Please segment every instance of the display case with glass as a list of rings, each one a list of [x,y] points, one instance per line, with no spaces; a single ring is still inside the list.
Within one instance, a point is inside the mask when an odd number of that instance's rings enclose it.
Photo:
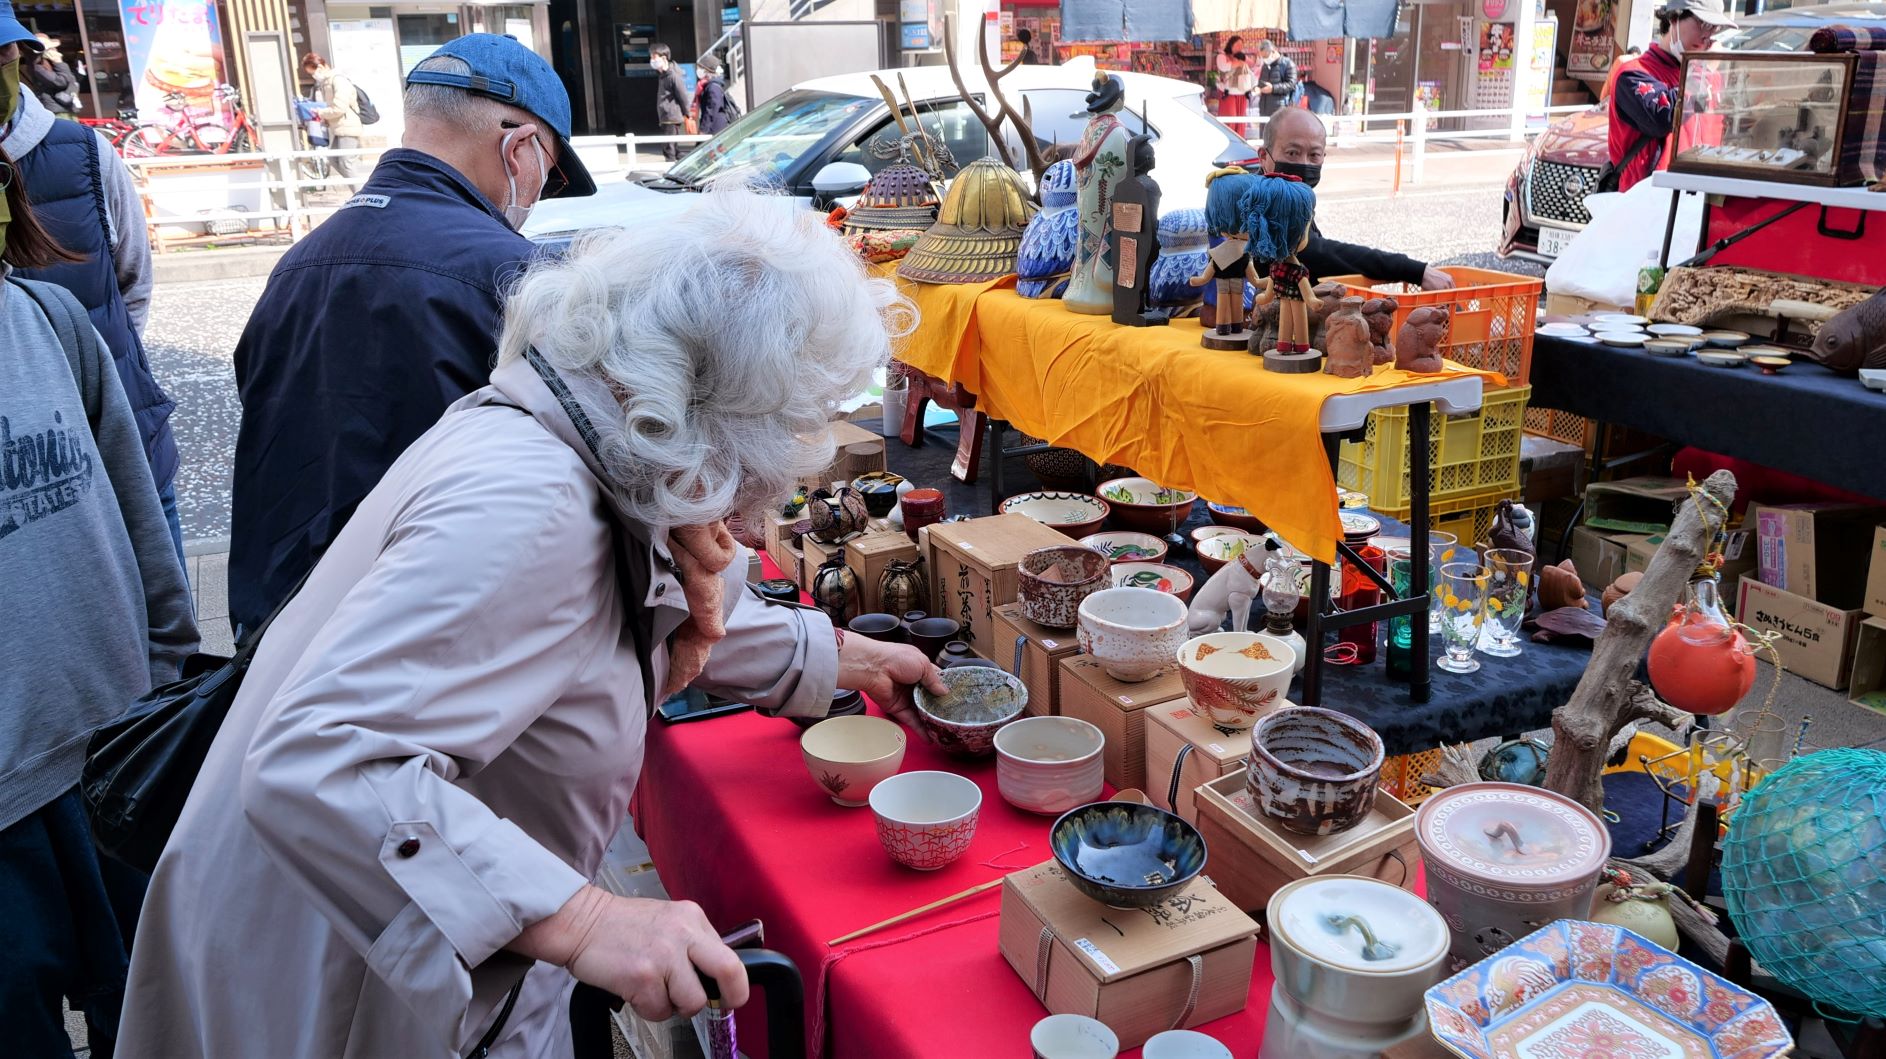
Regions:
[[[1849,182],[1840,164],[1856,61],[1855,54],[1702,52],[1684,57],[1675,152],[1668,169],[1677,172],[1828,186]]]

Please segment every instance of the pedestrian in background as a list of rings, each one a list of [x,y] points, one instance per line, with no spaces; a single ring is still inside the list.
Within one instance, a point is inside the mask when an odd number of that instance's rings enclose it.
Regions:
[[[41,49],[38,59],[23,67],[25,78],[40,101],[55,117],[69,119],[74,118],[78,109],[77,93],[79,84],[78,78],[64,61],[56,38],[40,32],[36,37]]]
[[[1267,118],[1283,108],[1292,105],[1298,97],[1296,68],[1293,60],[1282,54],[1273,41],[1266,38],[1260,41],[1257,48],[1259,63],[1256,73],[1258,114]]]
[[[139,427],[108,350],[77,299],[58,285],[19,279],[18,269],[47,270],[78,263],[38,222],[23,181],[11,178],[12,163],[0,149],[0,401],[0,584],[5,586],[7,632],[0,640],[0,949],[0,1030],[10,1056],[71,1056],[62,1005],[85,1016],[92,1056],[113,1056],[128,960],[144,879],[121,864],[103,861],[94,847],[78,785],[89,735],[154,686],[175,679],[179,663],[197,646],[189,594],[153,483]],[[0,9],[0,108],[11,111],[17,93],[19,23]]]
[[[699,133],[710,136],[715,135],[731,124],[738,112],[731,109],[721,61],[710,52],[701,56],[696,62],[697,84],[694,101]]]
[[[1039,65],[1041,61],[1033,46],[1033,32],[1026,27],[1016,30],[1016,38],[1021,47],[1020,59],[1022,65]]]
[[[502,291],[520,272],[533,247],[517,230],[541,198],[594,193],[594,182],[569,146],[570,101],[549,62],[511,37],[473,33],[446,44],[416,65],[405,81],[403,147],[385,153],[359,194],[288,251],[275,268],[234,352],[234,368],[243,411],[235,452],[229,585],[230,616],[239,629],[252,629],[281,602],[333,542],[361,500],[400,455],[450,404],[486,382],[494,362]]]
[[[1221,93],[1218,112],[1220,117],[1245,117],[1248,112],[1248,100],[1256,82],[1245,54],[1240,47],[1242,36],[1234,35],[1225,41],[1216,62],[1218,76],[1217,85]],[[1233,125],[1233,130],[1248,139],[1254,130],[1243,123]]]
[[[79,258],[22,270],[21,276],[58,284],[77,297],[112,354],[120,382],[137,422],[151,473],[180,562],[184,546],[174,484],[180,459],[169,420],[175,406],[154,378],[141,337],[148,313],[152,286],[152,260],[141,200],[133,175],[102,135],[75,122],[55,118],[32,92],[20,90],[0,101],[0,147],[10,154],[38,217],[57,242]],[[0,68],[12,63],[16,75],[38,49],[38,41],[14,18],[11,0],[0,0]]]
[[[310,52],[303,57],[301,65],[304,74],[313,79],[316,99],[324,105],[319,114],[328,129],[330,150],[338,152],[333,158],[335,168],[352,189],[360,185],[355,177],[359,169],[360,156],[354,153],[360,148],[363,129],[357,88],[349,78],[333,69],[326,59],[318,53]]]
[[[656,112],[660,135],[667,137],[676,137],[683,134],[690,99],[679,66],[674,63],[669,45],[658,43],[651,48],[650,64],[657,73]],[[677,161],[688,152],[687,146],[671,140],[663,144],[663,157],[670,162]]]

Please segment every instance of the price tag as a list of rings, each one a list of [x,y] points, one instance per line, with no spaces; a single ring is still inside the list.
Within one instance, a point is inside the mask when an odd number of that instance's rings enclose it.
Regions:
[[[1045,647],[1049,649],[1058,649],[1058,641],[1051,639],[1044,639],[1042,642]]]
[[[1108,957],[1090,940],[1084,937],[1074,940],[1075,947],[1088,956],[1090,960],[1106,974],[1118,973],[1120,969],[1117,964]]]
[[[1121,703],[1129,706],[1133,704],[1133,700],[1131,696],[1127,695],[1121,695],[1117,697]]]
[[[1218,755],[1222,755],[1226,752],[1224,747],[1220,743],[1214,742],[1207,744],[1207,749]]]

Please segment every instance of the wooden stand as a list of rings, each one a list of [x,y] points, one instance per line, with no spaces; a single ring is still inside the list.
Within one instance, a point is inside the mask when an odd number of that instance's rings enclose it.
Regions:
[[[1274,372],[1289,374],[1313,373],[1321,370],[1323,355],[1321,351],[1313,349],[1302,352],[1285,353],[1273,348],[1262,354],[1265,369]]]
[[[1234,351],[1248,351],[1253,332],[1246,330],[1240,330],[1227,335],[1221,335],[1213,328],[1205,330],[1201,338],[1201,344],[1208,349]]]

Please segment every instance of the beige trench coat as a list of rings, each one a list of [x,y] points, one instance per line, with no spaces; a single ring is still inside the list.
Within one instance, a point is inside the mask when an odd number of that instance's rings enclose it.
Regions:
[[[500,950],[526,926],[556,911],[597,869],[637,781],[650,705],[622,605],[652,609],[657,644],[687,616],[664,541],[617,517],[578,429],[531,365],[521,358],[497,369],[490,386],[461,400],[389,470],[266,636],[153,877],[139,927],[119,1045],[121,1056],[417,1059],[463,1056],[484,1032],[529,961]],[[831,624],[818,612],[769,604],[743,583],[744,554],[728,570],[727,634],[696,686],[787,714],[818,716],[828,707],[838,669]],[[568,1055],[567,997],[574,981],[559,967],[533,964],[494,1056]],[[611,545],[614,522],[636,567],[619,572]],[[650,659],[658,685],[667,669],[665,647]]]

